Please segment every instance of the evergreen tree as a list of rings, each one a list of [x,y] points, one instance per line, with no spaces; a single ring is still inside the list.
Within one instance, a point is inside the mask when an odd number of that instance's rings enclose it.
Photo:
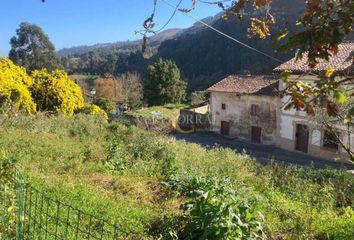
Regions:
[[[148,76],[147,80],[145,84],[145,97],[149,105],[160,105],[168,103],[178,103],[182,101],[185,97],[186,93],[186,87],[187,85],[185,81],[181,80],[180,71],[177,66],[173,61],[169,60],[164,60],[160,59],[155,63],[148,67]]]
[[[34,24],[30,24],[26,22],[20,24],[20,28],[16,30],[17,36],[12,37],[10,41],[11,47],[12,47],[9,54],[9,58],[16,64],[24,67],[30,71],[37,70],[46,69],[50,71],[60,68],[60,64],[58,59],[56,55],[54,45],[53,45],[40,27]]]

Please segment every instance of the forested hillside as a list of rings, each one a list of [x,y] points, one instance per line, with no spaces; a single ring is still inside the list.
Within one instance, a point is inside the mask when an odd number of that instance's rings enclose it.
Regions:
[[[244,47],[210,29],[204,29],[195,33],[194,31],[186,31],[180,38],[163,42],[159,49],[158,54],[159,57],[173,59],[177,64],[189,81],[189,89],[204,89],[220,79],[224,75],[247,72],[256,73],[271,73],[273,68],[279,63],[260,54]],[[249,21],[241,21],[234,17],[230,17],[227,21],[219,18],[213,22],[212,26],[233,37],[257,49],[281,60],[287,60],[293,56],[294,52],[278,53],[272,45],[275,35],[265,41],[258,38],[248,38],[246,33],[250,24]],[[304,0],[289,1],[283,0],[276,0],[272,6],[272,12],[278,21],[272,32],[274,33],[282,27],[288,22],[294,24],[297,19],[304,8]]]
[[[90,46],[83,46],[61,49],[57,53],[61,60],[61,64],[71,73],[84,73],[97,74],[116,73],[116,74],[136,71],[141,73],[146,67],[146,59],[156,54],[157,48],[162,42],[175,37],[183,30],[181,29],[168,29],[153,36],[149,39],[148,48],[143,55],[141,52],[142,40],[130,41],[124,41],[113,43],[97,44]]]
[[[119,41],[115,43],[98,43],[94,45],[87,45],[79,46],[68,48],[63,48],[56,53],[60,56],[72,56],[76,55],[77,56],[93,51],[97,49],[108,48],[106,49],[112,48],[110,49],[119,48],[125,48],[128,46],[137,46],[141,44],[142,40],[135,40],[131,41],[127,40],[128,41]],[[181,29],[176,28],[172,29],[168,29],[159,33],[151,37],[150,42],[149,41],[150,46],[157,45],[166,40],[170,39],[174,37],[182,31],[184,31]]]
[[[86,47],[68,49],[59,51],[60,54],[70,54],[62,58],[62,64],[71,72],[98,74],[111,73],[119,74],[133,71],[137,71],[144,76],[148,65],[160,58],[173,59],[181,70],[183,76],[189,83],[188,90],[204,89],[219,80],[225,75],[247,72],[256,73],[269,73],[279,63],[250,50],[224,37],[197,22],[193,27],[183,30],[176,29],[168,30],[153,37],[149,42],[149,47],[144,55],[140,51],[141,45],[140,41],[115,44],[102,46],[96,45],[92,51],[87,51]],[[282,60],[286,60],[292,57],[295,52],[277,53],[272,45],[275,35],[266,40],[255,38],[247,38],[248,21],[241,21],[235,17],[231,17],[227,20],[222,19],[222,13],[205,19],[203,21],[241,41]],[[278,0],[272,4],[272,12],[278,21],[273,32],[282,27],[288,22],[293,24],[303,10],[305,1],[301,0],[290,1]]]

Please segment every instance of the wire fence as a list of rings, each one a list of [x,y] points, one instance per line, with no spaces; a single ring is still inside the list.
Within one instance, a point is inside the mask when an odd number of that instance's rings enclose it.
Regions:
[[[68,204],[62,202],[55,198],[52,198],[45,193],[25,182],[24,178],[20,171],[16,168],[14,163],[10,161],[0,162],[0,240],[15,239],[21,240],[26,239],[36,240],[45,239],[88,239],[94,240],[119,239],[124,239],[128,236],[118,228],[116,224],[113,224],[108,221],[82,211]]]

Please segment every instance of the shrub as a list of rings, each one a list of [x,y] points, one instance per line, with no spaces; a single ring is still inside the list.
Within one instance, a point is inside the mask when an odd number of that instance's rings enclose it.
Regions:
[[[345,170],[339,170],[327,169],[319,170],[308,168],[307,169],[295,167],[291,167],[274,164],[267,168],[267,175],[272,186],[273,186],[278,190],[286,194],[289,198],[303,202],[320,209],[326,209],[336,207],[354,206],[354,175],[346,172]],[[305,185],[307,191],[303,191]]]
[[[172,152],[165,151],[167,152],[165,157],[162,159],[161,168],[161,174],[167,181],[173,179],[178,169],[176,162],[176,155]]]
[[[72,116],[74,112],[85,106],[84,105],[84,100],[82,92],[80,87],[69,78],[66,72],[59,70],[54,71],[50,73],[45,70],[36,70],[32,72],[32,77],[34,82],[30,89],[34,100],[37,104],[38,110],[42,111],[46,111],[52,113],[61,113],[65,115]]]
[[[123,143],[120,138],[114,137],[109,144],[106,150],[107,154],[107,157],[106,164],[110,170],[118,171],[119,172],[123,171],[126,167],[126,164],[128,160],[128,157],[123,148]]]
[[[323,213],[316,216],[314,225],[317,233],[316,239],[329,239],[344,240],[351,239],[354,235],[354,211],[351,207],[343,208],[343,213],[339,217],[335,214]],[[328,221],[329,218],[332,221]]]
[[[107,120],[108,120],[108,116],[106,112],[98,106],[94,104],[86,104],[84,108],[80,109],[80,112],[91,115],[101,117]]]
[[[114,101],[104,98],[98,98],[93,101],[94,104],[99,107],[107,113],[107,114],[114,113],[116,109],[116,105],[115,105]]]
[[[207,95],[207,91],[196,91],[191,94],[191,106],[196,107],[197,107],[203,104],[207,104],[206,103],[208,100]]]
[[[0,104],[4,109],[8,108],[15,111],[23,110],[29,114],[33,114],[36,110],[36,106],[31,97],[31,95],[28,89],[32,84],[32,80],[27,74],[25,69],[21,67],[17,66],[10,60],[6,58],[0,58]]]
[[[184,218],[188,221],[180,234],[181,239],[213,239],[218,240],[227,239],[231,240],[242,239],[264,239],[266,237],[261,224],[258,219],[260,214],[255,213],[254,204],[250,205],[243,200],[240,200],[232,188],[225,186],[216,185],[216,187],[206,191],[202,190],[196,190],[192,192],[192,194],[187,202],[181,206],[185,214]]]

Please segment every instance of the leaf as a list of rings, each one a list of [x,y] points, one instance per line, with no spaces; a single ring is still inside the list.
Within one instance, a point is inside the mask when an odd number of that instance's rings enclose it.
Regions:
[[[317,66],[318,62],[315,60],[310,60],[308,64],[310,68],[315,68]]]
[[[289,80],[288,79],[291,75],[292,74],[288,71],[285,71],[281,73],[280,78],[281,80],[285,81]]]
[[[14,208],[14,206],[10,206],[8,209],[8,213],[9,213],[13,212]]]
[[[330,77],[332,76],[335,70],[335,69],[331,67],[332,68],[328,68],[325,74],[325,76],[329,78]]]
[[[334,95],[333,93],[335,100],[336,98],[337,103],[342,104],[343,104],[347,102],[347,98],[342,92],[336,91],[335,93],[334,91]]]
[[[338,115],[338,110],[337,106],[333,103],[328,103],[327,108],[327,113],[330,117],[334,117]]]
[[[313,107],[310,105],[308,105],[306,109],[307,114],[310,116],[315,116],[315,112]]]
[[[332,51],[333,55],[337,55],[339,50],[338,45],[333,45],[331,48],[331,53]]]
[[[281,35],[277,37],[277,41],[279,41],[284,38],[288,35],[288,32],[287,32],[283,34],[281,34]]]

